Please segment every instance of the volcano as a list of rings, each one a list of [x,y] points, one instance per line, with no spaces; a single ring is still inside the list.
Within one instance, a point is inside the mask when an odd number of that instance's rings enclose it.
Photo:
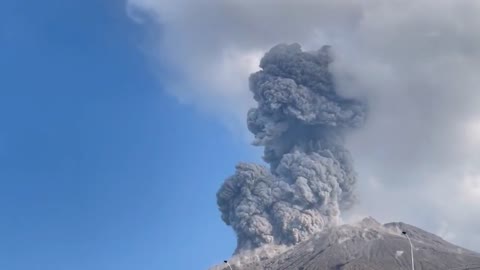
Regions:
[[[411,225],[400,222],[381,224],[374,219],[369,217],[355,224],[348,224],[330,228],[313,235],[310,239],[288,248],[284,251],[272,256],[268,256],[266,249],[252,252],[248,254],[238,254],[231,259],[230,264],[233,270],[355,270],[405,270],[412,269],[411,262],[411,250],[409,241],[403,232],[407,233],[412,242],[415,270],[441,270],[480,269],[480,254],[447,242],[440,237]],[[228,265],[221,265],[211,269],[229,270]]]

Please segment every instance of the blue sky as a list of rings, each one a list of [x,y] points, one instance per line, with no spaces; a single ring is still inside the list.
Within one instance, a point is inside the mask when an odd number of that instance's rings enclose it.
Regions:
[[[125,4],[121,1],[67,1],[63,0],[33,1],[6,0],[1,2],[0,15],[0,183],[0,269],[17,270],[116,270],[203,269],[231,254],[235,245],[234,233],[221,221],[215,202],[215,193],[225,177],[232,173],[236,161],[258,159],[238,136],[233,136],[221,123],[187,105],[181,105],[160,87],[164,74],[154,74],[151,64],[142,48],[146,38],[145,30],[133,23],[125,14]]]

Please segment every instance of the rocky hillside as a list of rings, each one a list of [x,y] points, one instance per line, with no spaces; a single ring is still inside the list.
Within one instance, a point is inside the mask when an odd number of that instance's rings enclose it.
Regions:
[[[310,239],[269,258],[261,253],[255,253],[234,257],[230,262],[232,269],[253,270],[262,269],[285,270],[366,270],[411,269],[410,246],[408,240],[402,233],[404,231],[408,233],[414,247],[415,270],[472,269],[480,269],[480,254],[452,244],[435,235],[413,226],[399,222],[389,223],[383,225],[371,218],[367,218],[359,223],[351,225],[344,225],[322,231]],[[227,264],[212,268],[229,270]]]

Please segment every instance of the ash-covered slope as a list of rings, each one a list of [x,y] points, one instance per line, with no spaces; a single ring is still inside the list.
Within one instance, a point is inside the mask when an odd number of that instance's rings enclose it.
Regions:
[[[471,269],[480,269],[480,254],[454,245],[435,235],[410,225],[399,222],[390,223],[382,225],[370,217],[357,224],[333,227],[316,234],[310,239],[301,243],[278,255],[268,259],[264,258],[258,262],[241,265],[232,260],[232,269],[254,270],[258,269],[291,270],[312,270],[316,269],[335,270],[368,270],[411,269],[410,247],[407,238],[402,235],[402,231],[408,231],[414,247],[415,270]],[[258,260],[263,258],[254,255]],[[230,269],[221,266],[219,269]]]

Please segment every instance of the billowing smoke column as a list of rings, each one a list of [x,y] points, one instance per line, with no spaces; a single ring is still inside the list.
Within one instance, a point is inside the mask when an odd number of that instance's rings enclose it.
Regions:
[[[255,136],[254,144],[264,146],[264,160],[270,165],[270,169],[260,165],[245,163],[237,164],[235,174],[227,179],[217,194],[217,203],[222,214],[222,218],[226,224],[232,226],[237,235],[237,246],[236,253],[268,244],[279,244],[290,245],[298,243],[326,227],[336,225],[339,219],[340,211],[351,206],[354,201],[353,190],[356,178],[349,152],[344,147],[344,133],[352,128],[359,127],[364,121],[367,107],[358,100],[341,97],[336,93],[332,75],[327,68],[332,60],[328,45],[315,52],[303,52],[299,44],[285,45],[274,46],[263,58],[260,64],[262,70],[250,75],[250,88],[259,106],[248,112],[248,128]]]

